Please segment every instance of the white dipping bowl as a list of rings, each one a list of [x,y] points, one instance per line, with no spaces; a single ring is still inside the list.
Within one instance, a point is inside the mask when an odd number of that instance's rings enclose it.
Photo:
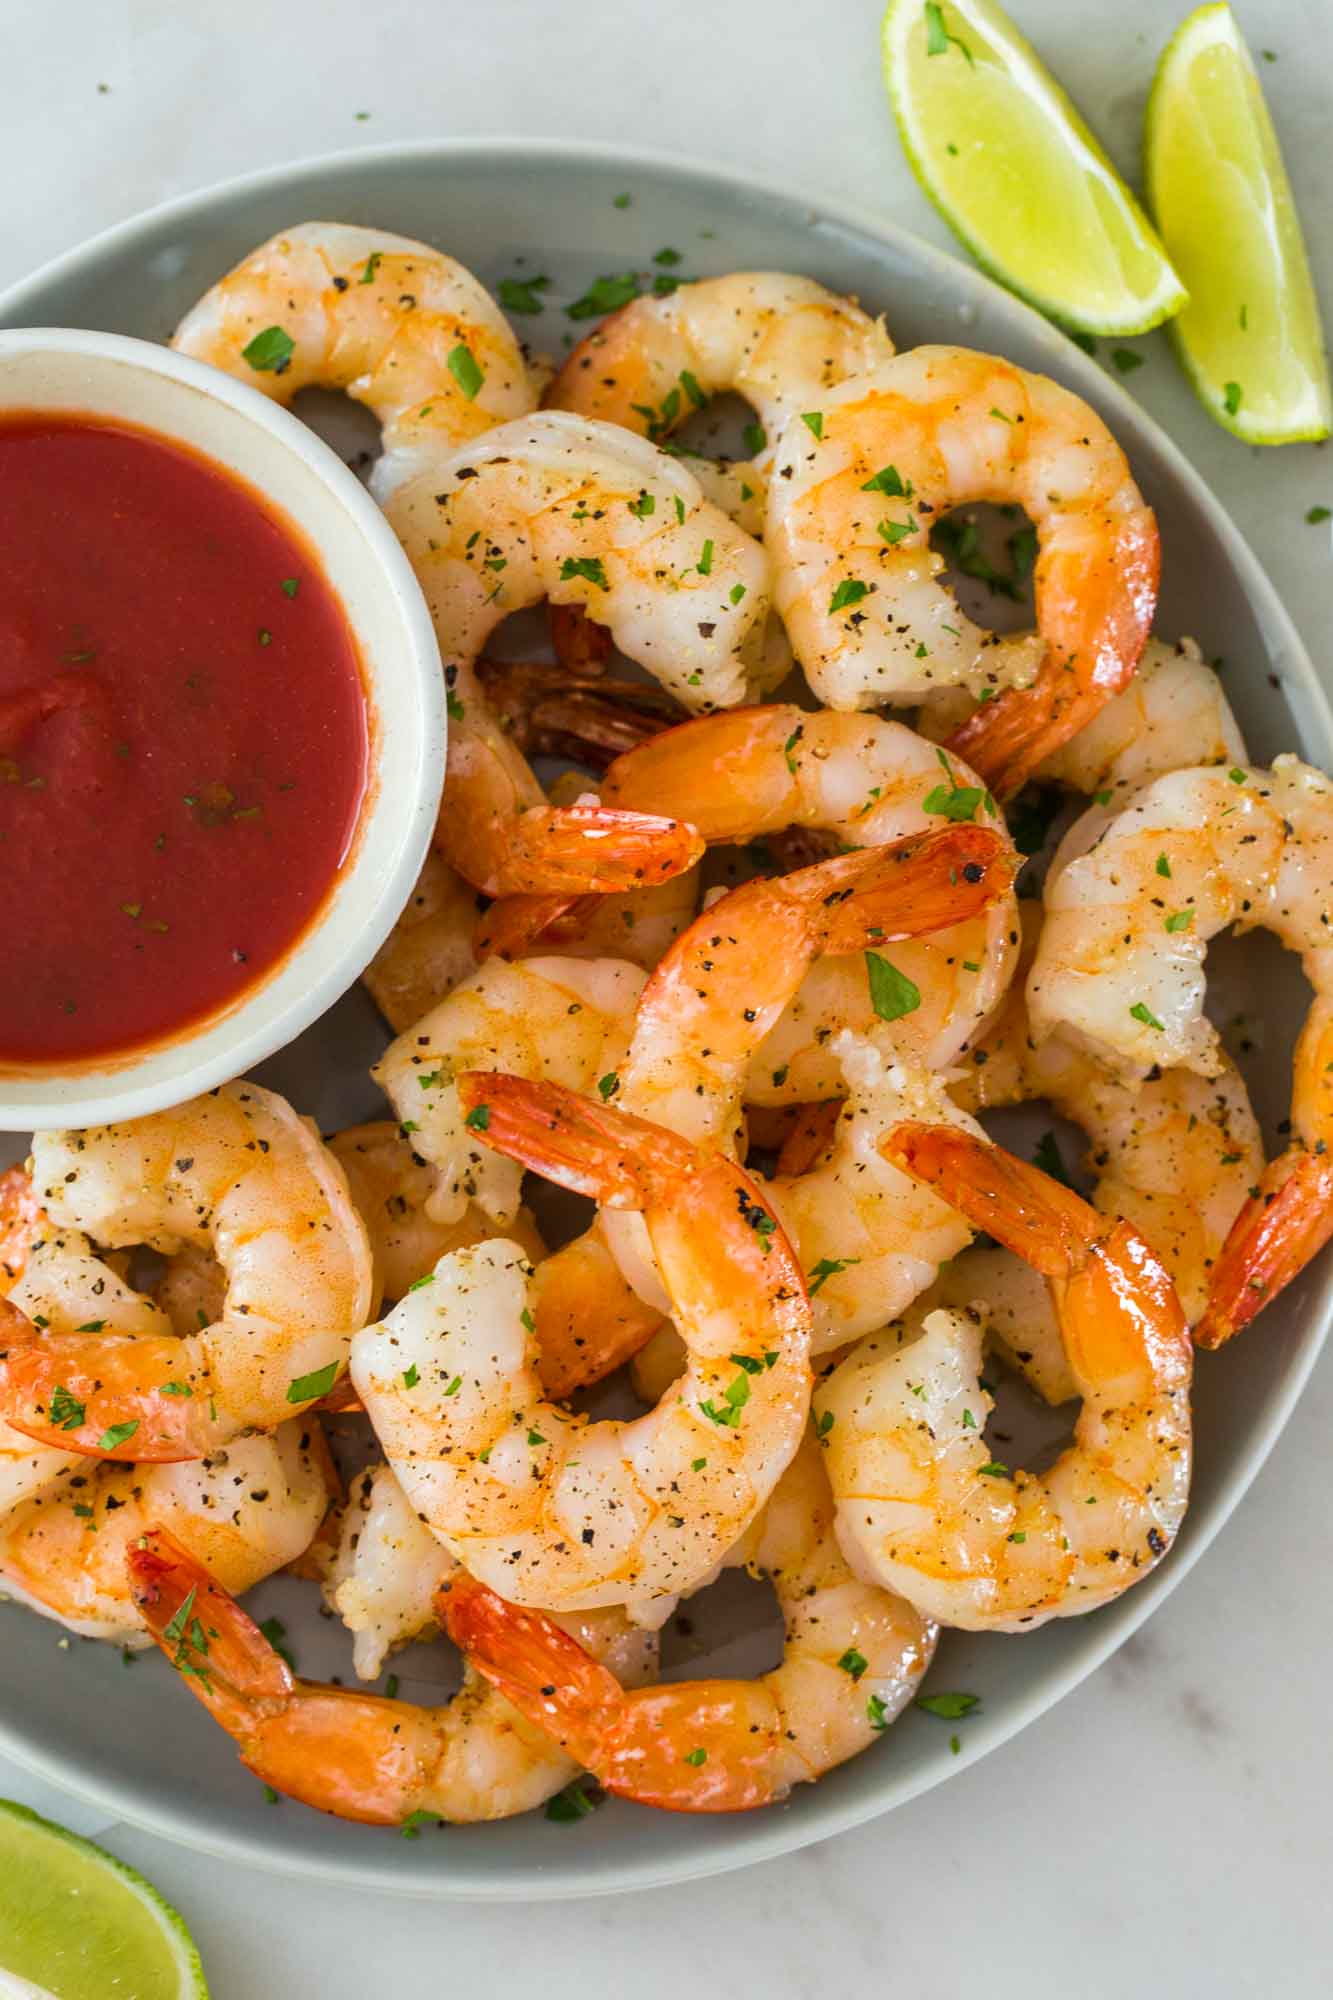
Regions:
[[[131,424],[189,447],[244,482],[282,515],[311,550],[344,611],[360,659],[367,701],[368,763],[366,790],[354,839],[321,908],[284,957],[218,1013],[124,1052],[43,1064],[0,1064],[0,1131],[82,1126],[148,1114],[238,1075],[287,1044],[341,996],[373,956],[405,904],[427,849],[443,782],[447,723],[440,661],[430,617],[412,570],[384,516],[339,458],[306,426],[244,383],[160,345],[113,334],[54,328],[0,332],[0,417],[21,411],[76,413]]]

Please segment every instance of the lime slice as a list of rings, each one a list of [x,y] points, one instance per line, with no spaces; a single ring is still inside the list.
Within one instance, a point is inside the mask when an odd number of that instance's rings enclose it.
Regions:
[[[989,0],[890,0],[881,26],[885,79],[904,150],[924,191],[976,259],[993,275],[1050,317],[1091,333],[1129,335],[1150,329],[1180,309],[1187,296],[1148,219],[1069,100],[1001,9]]]
[[[1330,388],[1318,309],[1298,220],[1279,147],[1255,71],[1227,4],[1202,5],[1183,23],[1161,56],[1146,113],[1145,178],[1150,202],[1172,257],[1189,287],[1189,302],[1171,329],[1183,365],[1199,397],[1219,423],[1250,443],[1271,444],[1324,438],[1330,429]]]
[[[0,1966],[60,2000],[105,2000],[118,1993],[137,2000],[207,2000],[208,1991],[199,1956],[181,1918],[140,1875],[102,1849],[13,1802],[0,1799]]]

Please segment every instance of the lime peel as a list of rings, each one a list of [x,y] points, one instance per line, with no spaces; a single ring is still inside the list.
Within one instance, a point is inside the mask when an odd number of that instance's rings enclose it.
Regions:
[[[1330,430],[1330,388],[1318,308],[1299,222],[1277,139],[1252,60],[1226,3],[1200,6],[1181,25],[1160,57],[1145,121],[1145,184],[1159,227],[1190,288],[1190,302],[1170,330],[1176,352],[1200,400],[1222,426],[1253,445],[1321,440]]]
[[[134,1993],[135,2000],[208,2000],[208,1988],[197,1950],[181,1917],[138,1872],[103,1849],[13,1801],[0,1799],[0,1967],[68,2000],[104,2000],[110,1992]]]
[[[1063,90],[994,0],[890,0],[881,24],[884,71],[890,102],[909,163],[928,198],[983,268],[1051,318],[1084,332],[1123,336],[1147,331],[1180,310],[1187,296],[1148,218]]]

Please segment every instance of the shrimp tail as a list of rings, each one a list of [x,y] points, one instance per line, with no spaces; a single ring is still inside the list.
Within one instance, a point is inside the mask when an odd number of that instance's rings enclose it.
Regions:
[[[493,956],[511,960],[527,955],[541,942],[557,950],[556,940],[546,940],[545,933],[563,919],[570,918],[574,934],[578,935],[580,910],[588,908],[590,915],[600,898],[593,896],[530,893],[499,897],[478,921],[472,936],[473,956],[479,964]]]
[[[473,1071],[460,1073],[455,1080],[468,1125],[492,1148],[557,1182],[613,1208],[640,1210],[652,1199],[669,1199],[671,1190],[692,1173],[698,1160],[697,1149],[681,1137],[640,1118],[593,1101],[553,1083],[498,1073]]]
[[[1333,1154],[1291,1151],[1271,1163],[1232,1226],[1212,1276],[1208,1305],[1193,1334],[1197,1347],[1215,1350],[1238,1332],[1297,1275],[1333,1235]]]
[[[544,1613],[513,1605],[460,1569],[440,1588],[435,1601],[436,1615],[452,1640],[498,1692],[585,1768],[597,1772],[603,1762],[606,1734],[625,1698],[620,1682]]]
[[[618,893],[665,881],[693,866],[705,849],[696,830],[678,819],[594,805],[555,808],[535,806],[519,814],[508,831],[506,859],[499,892]]]
[[[998,832],[981,826],[962,824],[831,859],[783,880],[787,889],[817,888],[821,911],[820,930],[823,950],[834,955],[851,954],[875,943],[877,934],[884,942],[931,934],[979,915],[1011,885],[1015,869],[1014,856]]]
[[[790,1788],[779,1774],[781,1741],[773,1707],[760,1684],[718,1680],[628,1691],[545,1613],[515,1606],[461,1571],[442,1587],[436,1598],[436,1615],[474,1668],[532,1724],[542,1729],[608,1791],[665,1810],[694,1813],[749,1810],[775,1801]]]
[[[128,1553],[130,1592],[152,1637],[198,1699],[237,1744],[242,1761],[260,1780],[314,1808],[368,1824],[399,1825],[423,1803],[429,1772],[438,1755],[427,1716],[409,1704],[299,1680],[241,1607],[179,1543],[163,1530],[152,1527]]]
[[[1083,1265],[1091,1248],[1113,1231],[1114,1225],[1069,1188],[987,1140],[951,1125],[925,1125],[906,1121],[879,1139],[879,1151],[896,1166],[930,1185],[979,1230],[984,1230],[1048,1278],[1064,1278]]]
[[[1117,524],[1112,550],[1095,564],[1076,559],[1075,550],[1039,560],[1035,581],[1042,630],[1095,630],[1098,643],[1070,652],[1049,644],[1035,680],[1027,688],[1010,688],[976,710],[949,739],[947,748],[974,768],[1000,798],[1011,798],[1028,782],[1042,762],[1077,734],[1132,679],[1149,636],[1158,594],[1161,543],[1152,510],[1142,506],[1130,509]]]
[[[206,1374],[185,1362],[184,1344],[173,1336],[121,1335],[90,1330],[59,1335],[40,1331],[5,1300],[0,1303],[0,1416],[15,1429],[45,1445],[97,1458],[136,1462],[169,1463],[201,1458],[228,1433],[213,1414],[216,1406]]]
[[[593,620],[583,605],[575,603],[561,604],[547,601],[547,623],[552,647],[562,668],[595,676],[603,672],[614,650],[614,643],[609,629]]]
[[[683,718],[684,712],[674,698],[658,685],[604,677],[605,653],[594,665],[577,658],[557,668],[539,664],[480,660],[475,673],[502,724],[528,756],[567,756],[589,771],[603,772],[619,757]],[[581,632],[605,636],[609,653],[610,635],[583,616],[581,607],[548,605],[548,613],[570,621],[577,615]]]

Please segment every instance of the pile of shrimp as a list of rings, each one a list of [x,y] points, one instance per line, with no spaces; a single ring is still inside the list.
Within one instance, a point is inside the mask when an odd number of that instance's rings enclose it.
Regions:
[[[876,1747],[908,1708],[961,1716],[975,1697],[921,1692],[942,1628],[1019,1634],[1117,1598],[1165,1560],[1184,1522],[1192,1473],[1192,1358],[1245,1329],[1333,1233],[1333,782],[1292,755],[1253,764],[1216,674],[1189,638],[1156,637],[1158,530],[1116,439],[1076,394],[1002,358],[947,345],[896,353],[884,323],[809,279],[769,271],[664,283],[611,313],[555,368],[531,357],[478,279],[438,249],[368,228],[306,223],[255,249],[186,315],[174,345],[284,403],[308,385],[348,392],[383,428],[370,484],[413,563],[437,630],[450,723],[448,771],[432,854],[365,982],[385,1021],[382,1118],[326,1137],[281,1097],[244,1080],[128,1125],[42,1134],[0,1185],[0,1575],[5,1593],[84,1637],[161,1650],[263,1784],[328,1813],[385,1826],[587,1812],[604,1792],[683,1813],[756,1808]],[[1229,926],[1267,928],[1300,956],[1315,996],[1296,1050],[1287,1143],[1269,1160],[1244,1082],[1204,1011],[1206,943]],[[440,1707],[303,1677],[237,1598],[286,1570],[347,1628],[363,1684],[409,1643],[446,1633],[463,1655],[462,1688]],[[753,1679],[663,1676],[658,1635],[727,1567],[769,1580],[786,1633],[778,1663]],[[1011,596],[1031,573],[1032,630],[999,634],[960,609],[944,554],[981,573],[978,505],[1007,523]],[[1084,1129],[1090,1148],[1076,1189],[1049,1136],[1033,1164],[996,1141],[983,1116],[1037,1101]],[[1065,1444],[1025,1468],[989,1423],[999,1374],[1070,1419]],[[750,404],[743,459],[704,455],[675,434],[726,395]],[[490,657],[501,623],[545,604],[554,662]],[[542,1181],[585,1199],[582,1231],[551,1243]],[[1034,798],[1063,831],[1044,848]]]

